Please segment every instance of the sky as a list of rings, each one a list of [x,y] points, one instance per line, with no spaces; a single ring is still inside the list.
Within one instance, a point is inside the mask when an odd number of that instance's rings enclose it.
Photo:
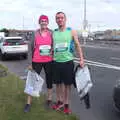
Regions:
[[[64,12],[66,14],[67,18],[67,26],[71,27],[74,29],[79,30],[83,30],[84,10],[84,0],[2,0],[0,3],[0,16],[1,14],[0,21],[0,28],[17,29],[36,29],[39,27],[38,23],[38,19],[41,14],[43,14],[48,15],[49,19],[49,27],[53,29],[54,29],[58,26],[57,25],[55,21],[55,14],[60,11]],[[86,18],[88,22],[88,30],[97,30],[116,29],[120,29],[120,0],[86,0]]]

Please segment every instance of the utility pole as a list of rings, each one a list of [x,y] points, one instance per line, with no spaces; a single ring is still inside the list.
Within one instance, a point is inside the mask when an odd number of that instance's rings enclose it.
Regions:
[[[83,33],[84,40],[84,44],[86,44],[87,31],[86,30],[88,22],[87,23],[86,14],[86,0],[84,0],[84,16],[83,27],[84,35]]]
[[[23,31],[24,29],[24,17],[23,15],[22,23]]]
[[[84,0],[84,20],[83,25],[83,29],[86,30],[86,0]]]

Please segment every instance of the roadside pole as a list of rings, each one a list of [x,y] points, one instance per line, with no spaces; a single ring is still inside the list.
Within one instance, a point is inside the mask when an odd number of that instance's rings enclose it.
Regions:
[[[88,31],[83,30],[85,31],[82,32],[83,39],[83,43],[85,46],[87,39],[88,35]]]
[[[86,29],[87,28],[88,22],[86,18],[86,0],[84,0],[84,15],[83,28],[82,37],[83,35],[83,43],[85,46],[86,42],[88,36],[88,33]]]

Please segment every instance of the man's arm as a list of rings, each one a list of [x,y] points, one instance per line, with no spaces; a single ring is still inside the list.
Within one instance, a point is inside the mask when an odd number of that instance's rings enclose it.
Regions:
[[[83,67],[84,66],[84,62],[83,53],[80,45],[80,41],[79,43],[77,32],[74,30],[72,30],[72,35],[75,45],[75,47],[79,55],[80,59],[80,66]]]

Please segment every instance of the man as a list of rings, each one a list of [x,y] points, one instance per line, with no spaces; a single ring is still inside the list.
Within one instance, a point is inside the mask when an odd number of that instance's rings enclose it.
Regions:
[[[70,46],[71,40],[74,40],[75,46],[80,58],[80,66],[83,67],[84,65],[83,53],[82,52],[76,31],[74,30],[68,29],[66,26],[66,17],[65,13],[61,12],[58,12],[56,15],[56,22],[58,26],[58,30],[57,28],[53,33],[53,37],[54,55],[54,73],[57,75],[55,75],[56,93],[56,97],[57,101],[56,104],[53,105],[52,108],[58,110],[62,109],[64,113],[69,114],[71,113],[71,110],[69,108],[69,98],[71,87],[71,86],[74,82],[74,70],[73,55],[70,51]]]
[[[41,72],[42,68],[44,68],[46,80],[47,89],[48,89],[47,103],[48,107],[51,103],[52,101],[52,71],[51,73],[52,69],[52,62],[53,58],[52,51],[52,35],[51,30],[48,29],[49,20],[47,16],[45,15],[41,15],[39,18],[38,22],[40,26],[40,28],[35,32],[34,39],[31,44],[32,52],[32,69],[36,71],[39,75]],[[24,112],[28,112],[29,111],[31,106],[32,98],[30,95],[28,95],[27,100],[27,104],[25,105]]]

